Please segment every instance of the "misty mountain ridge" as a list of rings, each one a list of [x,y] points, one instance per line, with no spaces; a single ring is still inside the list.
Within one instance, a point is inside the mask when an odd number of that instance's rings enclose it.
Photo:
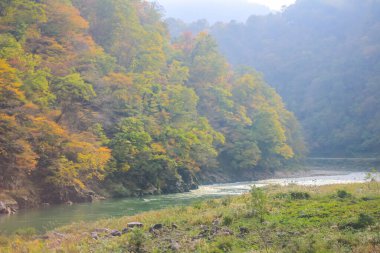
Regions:
[[[220,50],[235,66],[243,64],[251,66],[262,72],[269,83],[279,92],[290,110],[295,112],[302,124],[313,154],[330,155],[378,154],[380,149],[380,116],[379,112],[380,48],[380,1],[374,0],[356,1],[298,0],[295,4],[290,6],[280,13],[264,16],[252,15],[245,24],[236,22],[220,23],[210,26],[204,21],[185,24],[168,18],[167,23],[173,38],[185,31],[194,32],[207,31],[217,40]]]
[[[215,0],[203,1],[179,1],[165,5],[160,1],[158,0],[157,3],[164,6],[161,11],[166,18],[171,18],[180,19],[186,22],[192,22],[203,19],[212,24],[218,22],[228,22],[234,20],[238,22],[244,22],[252,15],[265,15],[275,12],[266,6],[249,2],[242,0],[223,2]]]

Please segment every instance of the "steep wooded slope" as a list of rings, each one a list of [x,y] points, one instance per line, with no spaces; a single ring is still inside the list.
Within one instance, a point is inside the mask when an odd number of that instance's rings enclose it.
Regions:
[[[124,196],[140,194],[181,192],[197,186],[196,175],[216,168],[234,172],[278,169],[286,162],[301,156],[305,150],[295,117],[286,110],[279,96],[252,70],[232,71],[224,58],[217,52],[215,42],[206,33],[194,38],[185,36],[178,43],[170,44],[166,29],[154,5],[143,1],[131,0],[48,0],[44,1],[16,0],[2,2],[0,6],[0,115],[0,189],[17,198],[34,195],[36,202],[58,203],[70,200],[76,202],[92,200],[97,193]]]
[[[181,21],[167,20],[172,32],[178,35],[180,31],[192,30],[196,32],[207,29],[216,38],[221,50],[234,65],[244,64],[252,66],[264,74],[265,78],[281,95],[290,110],[294,111],[304,129],[311,151],[315,155],[337,156],[346,155],[366,155],[379,154],[380,146],[380,116],[379,112],[380,72],[380,2],[376,0],[354,1],[298,0],[295,5],[290,6],[284,12],[263,17],[252,16],[245,24],[232,22],[227,24],[220,23],[210,27],[201,22],[185,26]]]

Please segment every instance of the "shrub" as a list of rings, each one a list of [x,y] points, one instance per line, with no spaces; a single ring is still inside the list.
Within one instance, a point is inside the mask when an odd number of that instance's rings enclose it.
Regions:
[[[222,221],[222,225],[227,226],[231,225],[233,221],[233,218],[229,216],[224,216]]]
[[[375,222],[373,217],[369,215],[362,213],[361,212],[355,222],[350,222],[340,227],[341,229],[350,228],[350,227],[354,229],[363,229],[374,224]]]
[[[338,196],[336,197],[342,198],[342,199],[351,197],[351,194],[344,190],[338,190],[336,195]]]
[[[310,199],[310,194],[306,192],[290,192],[290,196],[292,200],[305,199]]]
[[[274,198],[277,199],[286,199],[290,196],[286,193],[278,193],[274,195]]]
[[[133,252],[142,252],[142,248],[143,244],[145,241],[146,240],[144,232],[140,229],[133,229],[132,233],[129,239],[129,244]]]
[[[221,241],[220,243],[219,241],[217,247],[224,252],[231,252],[233,247],[232,242],[228,241]]]
[[[109,189],[110,194],[111,192],[112,197],[117,198],[122,198],[131,196],[131,192],[121,184],[119,183],[114,183],[114,182],[110,184],[107,184]]]
[[[366,214],[360,213],[357,222],[357,227],[360,228],[364,228],[374,224],[374,218],[371,216]]]
[[[213,243],[212,244],[210,250],[206,251],[208,252],[213,253],[220,253],[233,252],[234,243],[236,240],[236,238],[229,236],[225,237],[220,237],[215,239],[217,240]],[[201,252],[203,252],[202,250]]]
[[[374,198],[372,197],[364,196],[366,197],[362,197],[361,200],[366,201],[374,200]]]
[[[251,196],[251,200],[249,213],[251,213],[256,217],[258,218],[261,223],[264,222],[264,217],[267,212],[266,205],[267,201],[267,197],[263,189],[253,186],[250,192]]]

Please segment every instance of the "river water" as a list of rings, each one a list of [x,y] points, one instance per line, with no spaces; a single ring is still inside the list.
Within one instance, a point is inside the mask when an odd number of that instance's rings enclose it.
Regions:
[[[358,172],[342,171],[338,172],[326,171],[319,171],[319,173],[314,173],[313,176],[293,178],[283,178],[257,181],[225,184],[221,184],[202,186],[198,189],[190,192],[177,194],[145,197],[141,199],[135,198],[105,200],[93,203],[75,204],[71,206],[64,205],[54,206],[29,210],[24,210],[12,216],[0,216],[0,233],[11,233],[20,229],[33,228],[39,233],[58,227],[76,222],[87,222],[107,218],[118,217],[135,214],[146,211],[162,209],[168,207],[178,205],[187,205],[199,201],[207,199],[231,195],[238,195],[248,192],[253,185],[259,187],[271,184],[287,185],[292,183],[302,185],[321,185],[342,183],[365,182],[366,180],[367,172]],[[375,175],[380,178],[379,174]]]

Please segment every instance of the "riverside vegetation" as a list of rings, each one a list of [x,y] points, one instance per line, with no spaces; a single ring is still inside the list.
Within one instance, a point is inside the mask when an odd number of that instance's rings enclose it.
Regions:
[[[104,220],[89,224],[74,224],[43,235],[35,235],[32,230],[20,231],[11,237],[0,237],[0,252],[7,252],[194,252],[298,252],[311,253],[315,252],[334,253],[346,252],[371,253],[380,251],[380,183],[373,181],[368,183],[360,184],[318,186],[304,186],[290,185],[285,187],[277,186],[269,186],[262,189],[254,187],[250,193],[241,196],[207,200],[187,207],[175,207],[164,210],[145,213],[135,216]],[[142,227],[126,228],[131,226],[142,225]],[[143,223],[130,223],[137,221]]]
[[[116,197],[181,192],[196,188],[200,180],[209,180],[216,171],[221,175],[254,175],[259,171],[270,172],[303,156],[305,147],[296,118],[285,108],[281,99],[254,70],[243,68],[234,70],[219,53],[215,42],[209,35],[183,36],[177,43],[170,43],[168,33],[155,4],[138,0],[0,0],[0,201],[9,207],[26,208],[42,204],[91,201],[100,195]]]

